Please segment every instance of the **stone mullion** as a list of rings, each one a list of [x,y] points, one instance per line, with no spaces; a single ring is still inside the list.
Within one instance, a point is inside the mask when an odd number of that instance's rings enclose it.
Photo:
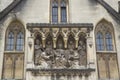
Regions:
[[[72,72],[71,74],[70,77],[71,75],[71,80],[74,80]]]
[[[79,74],[76,74],[76,80],[79,80]]]
[[[105,64],[106,68],[107,77],[105,77],[110,79],[109,66],[108,60],[109,62],[109,60],[107,55],[105,53],[104,58],[106,66]]]
[[[54,76],[54,80],[58,80],[56,78],[56,73],[54,73],[53,76]]]
[[[53,48],[56,48],[56,44],[57,38],[53,38]]]
[[[69,13],[69,5],[68,0],[66,0],[66,15],[67,21],[65,22],[69,22],[69,16],[70,18]]]
[[[45,45],[45,39],[47,38],[43,37],[42,38],[42,42],[43,48],[47,47]]]
[[[75,41],[76,41],[75,48],[78,48],[78,44],[79,38],[77,37],[76,36]]]
[[[64,39],[64,47],[67,48],[68,46],[67,47],[68,39],[66,36]]]
[[[106,61],[106,67],[108,71],[107,70],[108,76],[109,80],[110,78],[110,72],[109,61],[109,57],[111,56],[107,56],[110,54],[107,54]]]
[[[85,80],[85,73],[82,73],[82,80]]]
[[[16,44],[17,46],[17,31],[15,31],[14,34],[14,51],[16,51],[16,46],[17,48]]]
[[[16,57],[15,55],[12,55],[13,61],[13,80],[15,77],[15,63],[16,59],[15,61]]]

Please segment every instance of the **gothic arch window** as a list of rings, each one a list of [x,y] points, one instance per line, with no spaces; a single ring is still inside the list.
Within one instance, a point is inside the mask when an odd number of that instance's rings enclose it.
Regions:
[[[52,22],[55,23],[53,22],[57,23],[58,21],[58,2],[57,1],[53,1],[52,4]]]
[[[63,23],[66,23],[67,22],[67,18],[68,6],[68,0],[51,0],[51,22],[54,23],[61,23],[59,22]]]
[[[13,21],[8,27],[6,31],[5,47],[4,55],[3,70],[2,78],[5,79],[23,79],[24,69],[24,32],[25,34],[23,26],[19,21]]]
[[[97,27],[96,28],[95,35],[96,33],[96,49],[98,52],[101,51],[115,51],[115,47],[114,38],[114,30],[112,26],[112,24],[108,23],[110,24],[106,23],[99,23]]]
[[[116,80],[114,79],[118,80],[117,79],[119,80],[119,75],[117,57],[117,53],[115,48],[115,44],[114,39],[115,41],[114,36],[114,31],[113,27],[111,23],[103,19],[104,20],[100,21],[96,27],[95,31],[96,43],[96,50],[97,58],[98,74],[98,78],[101,79],[111,79]]]
[[[60,34],[57,38],[57,49],[63,49],[64,47],[64,42],[62,34],[61,36]]]
[[[67,22],[67,11],[66,4],[65,0],[61,0],[61,22]]]

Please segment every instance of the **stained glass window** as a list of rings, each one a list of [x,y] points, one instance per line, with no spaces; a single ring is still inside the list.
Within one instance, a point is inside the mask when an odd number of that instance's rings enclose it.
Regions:
[[[66,8],[66,4],[63,0],[61,3],[61,22],[67,22],[67,13]]]
[[[103,51],[104,49],[104,47],[103,36],[101,32],[98,32],[96,36],[96,42],[97,50],[99,51]]]
[[[108,51],[112,51],[113,49],[112,37],[111,33],[107,32],[105,36],[106,42],[106,50]]]
[[[14,49],[14,33],[13,32],[9,32],[7,42],[7,46],[6,50],[13,51]]]
[[[19,32],[18,36],[17,34],[17,39],[16,50],[18,51],[22,51],[23,50],[24,40],[24,36],[22,32]]]
[[[58,3],[54,1],[52,4],[52,21],[53,23],[57,23],[58,21]]]

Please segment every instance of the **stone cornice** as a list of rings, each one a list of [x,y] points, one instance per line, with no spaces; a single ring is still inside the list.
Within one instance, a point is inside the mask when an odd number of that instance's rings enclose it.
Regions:
[[[69,28],[73,27],[74,28],[75,27],[84,28],[82,27],[87,28],[93,28],[93,24],[91,23],[64,23],[66,24],[62,23],[64,24],[60,23],[55,24],[47,23],[27,23],[27,27],[28,29],[31,28]]]
[[[108,4],[103,0],[97,0],[99,4],[100,3],[108,12],[109,13],[118,21],[116,22],[119,22],[120,24],[120,14],[116,11]]]
[[[14,0],[11,4],[2,11],[0,13],[0,20],[1,20],[11,11],[23,0]]]
[[[90,74],[90,73],[95,71],[95,69],[89,68],[85,68],[81,69],[83,68],[79,69],[42,69],[32,68],[28,68],[27,71],[30,71],[34,74],[50,74],[48,73],[52,74],[50,73],[55,74],[53,73],[58,74]]]

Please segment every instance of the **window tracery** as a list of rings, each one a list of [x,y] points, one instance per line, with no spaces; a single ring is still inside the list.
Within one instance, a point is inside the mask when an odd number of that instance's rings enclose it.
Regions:
[[[114,32],[112,28],[112,26],[111,26],[106,23],[102,24],[104,23],[100,23],[97,27],[96,32],[96,50],[99,51],[115,51],[114,41],[114,37],[113,36]]]
[[[13,21],[8,27],[6,31],[5,48],[4,54],[3,71],[2,78],[5,79],[23,79],[24,69],[24,30],[23,26],[20,22],[16,21]]]
[[[67,4],[67,0],[51,0],[51,11],[52,9],[51,14],[51,16],[52,20],[51,18],[52,21],[50,22],[55,23],[60,23],[58,22],[66,23],[67,21],[67,6],[68,8]]]
[[[113,80],[117,79],[119,80],[118,64],[117,61],[117,55],[115,47],[114,36],[114,31],[113,27],[111,23],[105,20],[102,20],[97,26],[95,30],[96,40],[96,49],[97,57],[98,73],[98,78],[101,79],[115,79]]]

